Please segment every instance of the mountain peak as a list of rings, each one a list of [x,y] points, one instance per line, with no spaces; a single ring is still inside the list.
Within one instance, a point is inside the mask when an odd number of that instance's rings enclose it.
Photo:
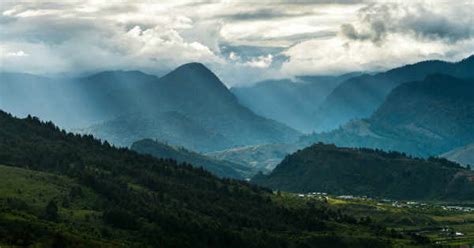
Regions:
[[[169,84],[175,85],[179,85],[182,87],[197,89],[212,89],[222,91],[228,91],[227,87],[223,84],[221,80],[209,69],[201,63],[194,62],[192,63],[184,64],[175,69],[161,78],[161,80]]]
[[[191,63],[187,63],[182,65],[177,68],[177,69],[182,68],[187,68],[202,69],[209,70],[205,65],[199,62],[189,62]]]
[[[218,80],[217,76],[208,68],[203,64],[198,62],[194,62],[190,63],[184,64],[178,67],[167,75],[178,74],[179,74],[187,76],[191,76],[209,77],[209,78],[213,77]]]

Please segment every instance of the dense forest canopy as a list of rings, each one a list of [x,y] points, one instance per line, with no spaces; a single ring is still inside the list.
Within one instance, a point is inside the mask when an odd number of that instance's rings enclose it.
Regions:
[[[325,145],[321,143],[303,149],[285,158],[269,176],[257,175],[252,181],[257,184],[279,190],[297,192],[324,192],[342,195],[353,195],[397,199],[434,200],[471,200],[474,196],[474,172],[466,169],[458,164],[445,159],[435,158],[423,159],[410,157],[403,153],[369,149],[365,148],[340,148],[333,145]]]

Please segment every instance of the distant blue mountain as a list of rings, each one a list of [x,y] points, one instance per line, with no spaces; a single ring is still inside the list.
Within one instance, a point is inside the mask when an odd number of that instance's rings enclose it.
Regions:
[[[474,55],[456,63],[440,61],[425,61],[410,65],[404,66],[373,75],[364,75],[357,77],[351,78],[339,85],[313,113],[315,121],[316,131],[326,131],[337,128],[351,120],[369,117],[383,102],[392,89],[403,83],[414,81],[422,80],[428,75],[438,73],[449,75],[461,78],[470,78],[474,77]]]
[[[236,95],[240,103],[254,111],[256,113],[265,117],[276,120],[298,130],[308,133],[314,131],[315,125],[314,112],[324,100],[332,91],[335,88],[346,79],[360,75],[360,73],[353,73],[340,76],[302,76],[295,79],[268,80],[259,82],[249,86],[244,86],[231,88],[232,93]]]
[[[145,139],[133,143],[130,149],[143,154],[148,154],[158,158],[167,159],[172,159],[180,163],[185,163],[190,164],[195,167],[201,167],[217,176],[225,178],[233,178],[242,180],[250,178],[255,174],[252,168],[239,164],[213,158],[197,153],[193,152],[181,147],[172,146],[155,140]]]
[[[454,149],[474,142],[474,79],[462,79],[440,74],[434,74],[427,77],[423,80],[401,84],[392,91],[384,102],[370,118],[366,119],[353,121],[333,131],[306,136],[302,141],[308,144],[316,142],[333,143],[340,146],[377,148],[387,150],[399,151],[423,157],[439,155]]]
[[[200,63],[190,63],[180,67],[160,78],[137,71],[113,71],[103,72],[86,77],[73,79],[54,79],[22,74],[0,74],[0,108],[18,115],[32,114],[46,120],[51,120],[63,127],[94,134],[117,145],[128,146],[138,139],[149,138],[156,138],[194,150],[203,151],[213,151],[242,145],[294,141],[300,133],[278,122],[261,117],[239,104],[237,99],[212,72]]]

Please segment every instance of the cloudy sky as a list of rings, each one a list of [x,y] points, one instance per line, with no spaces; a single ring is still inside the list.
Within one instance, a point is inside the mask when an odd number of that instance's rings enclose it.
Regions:
[[[1,0],[0,5],[0,70],[53,75],[60,74],[77,75],[103,70],[139,70],[160,75],[183,63],[198,61],[208,65],[227,85],[246,84],[265,78],[284,77],[306,74],[335,74],[356,71],[375,71],[427,59],[459,60],[474,53],[474,0],[388,1],[338,0],[288,1],[187,1],[181,0],[163,1],[87,0],[41,1]]]

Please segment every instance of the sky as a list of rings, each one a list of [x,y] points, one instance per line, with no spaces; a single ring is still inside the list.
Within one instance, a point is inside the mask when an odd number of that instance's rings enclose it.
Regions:
[[[47,75],[82,75],[104,70],[139,70],[158,75],[162,75],[182,64],[192,62],[202,62],[218,75],[226,85],[232,86],[249,84],[262,79],[292,77],[299,75],[333,75],[356,71],[378,71],[423,60],[434,59],[456,61],[474,54],[474,0],[443,1],[439,0],[425,1],[418,0],[404,1],[328,0],[298,1],[283,0],[265,1],[195,1],[175,0],[171,1],[79,0],[50,1],[32,0],[0,0],[0,70]]]

